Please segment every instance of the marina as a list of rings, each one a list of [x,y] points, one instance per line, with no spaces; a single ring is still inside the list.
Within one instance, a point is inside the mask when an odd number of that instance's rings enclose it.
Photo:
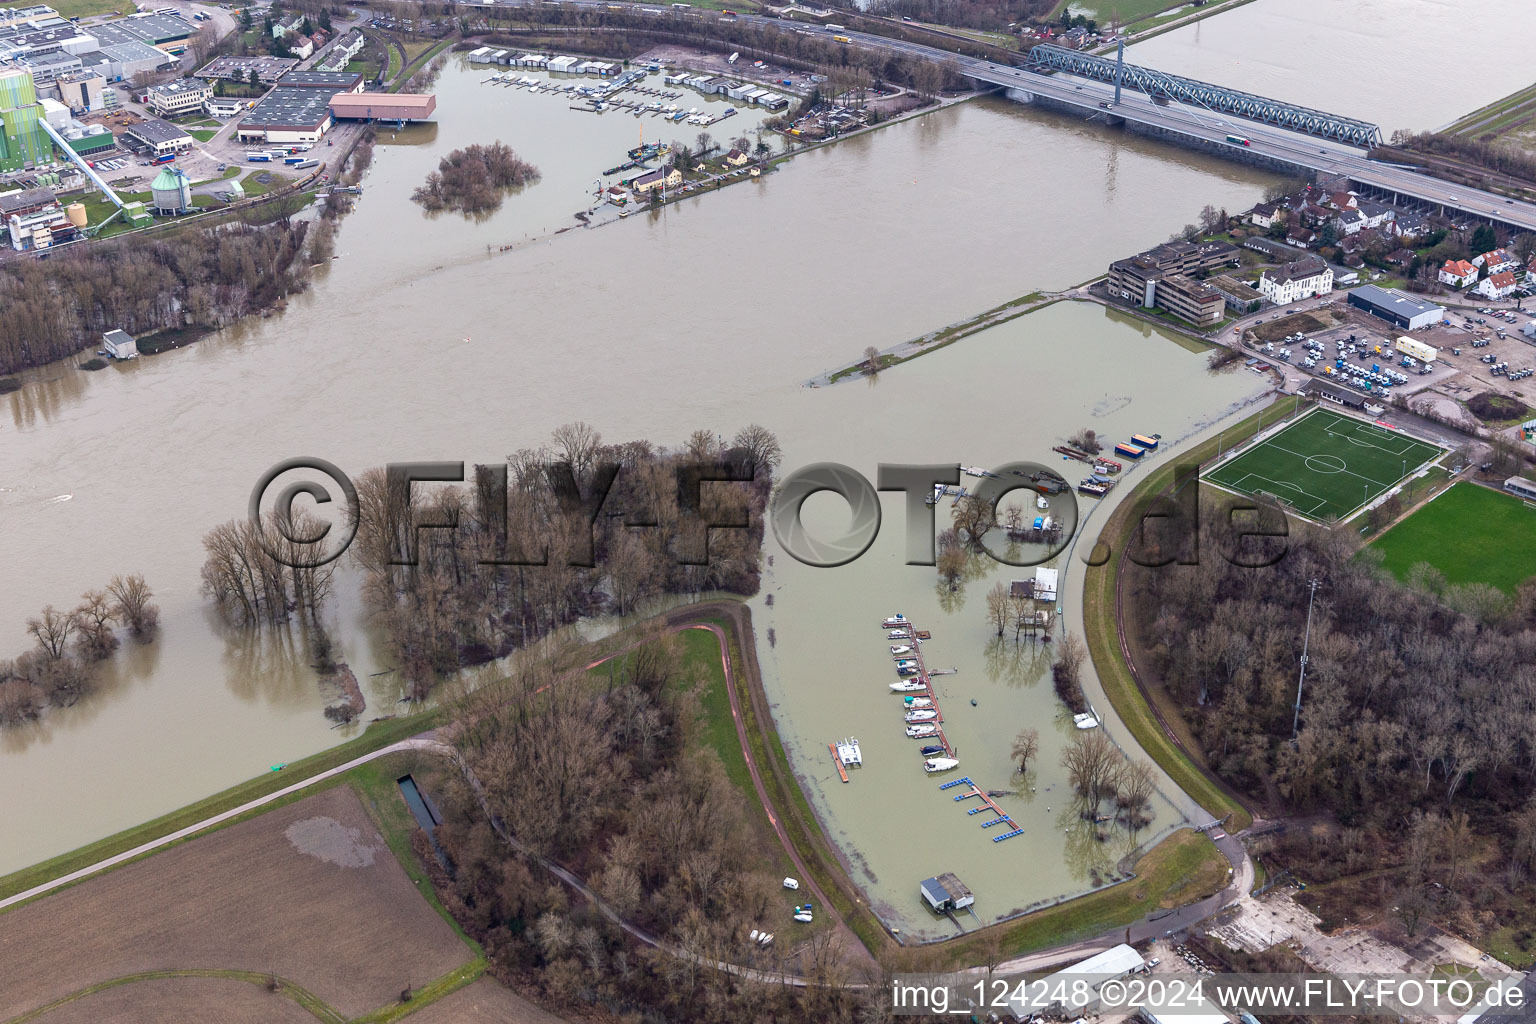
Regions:
[[[931,637],[930,631],[918,630],[904,614],[898,613],[882,621],[882,629],[890,629],[886,639],[911,640],[910,644],[891,645],[890,650],[896,661],[897,674],[907,677],[889,685],[893,692],[903,694],[903,714],[907,737],[917,739],[937,739],[937,744],[924,745],[920,751],[925,772],[932,774],[950,770],[959,765],[958,756],[942,730],[943,714],[931,684],[930,675],[952,674],[956,669],[929,671],[923,661],[918,645]]]
[[[963,777],[939,785],[941,791],[961,786],[971,787],[964,792],[954,795],[954,801],[960,803],[974,798],[981,801],[981,805],[967,810],[967,816],[974,816],[979,814],[992,813],[995,817],[982,822],[980,826],[984,829],[1006,824],[1008,831],[991,837],[993,843],[999,843],[1023,834],[1024,830],[1013,818],[996,803],[990,792],[984,791],[969,777]]]

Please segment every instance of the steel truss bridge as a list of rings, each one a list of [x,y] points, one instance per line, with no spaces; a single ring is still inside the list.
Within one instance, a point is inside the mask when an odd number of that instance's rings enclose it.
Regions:
[[[1368,149],[1381,143],[1380,129],[1377,125],[1236,90],[1050,44],[1038,44],[1029,51],[1024,68],[1037,71],[1056,71],[1114,84],[1118,90],[1123,86],[1149,95],[1201,106],[1210,110]]]

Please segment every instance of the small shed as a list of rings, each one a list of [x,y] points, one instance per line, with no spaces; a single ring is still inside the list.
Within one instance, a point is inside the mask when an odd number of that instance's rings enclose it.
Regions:
[[[114,329],[102,335],[104,349],[109,357],[115,359],[124,360],[136,358],[138,354],[135,338],[120,329]]]
[[[1010,597],[1014,599],[1031,599],[1034,595],[1034,580],[1012,580],[1010,583]]]
[[[939,913],[966,908],[974,904],[974,894],[952,873],[946,873],[941,875],[923,880],[920,884],[920,891],[924,899],[934,911]]]

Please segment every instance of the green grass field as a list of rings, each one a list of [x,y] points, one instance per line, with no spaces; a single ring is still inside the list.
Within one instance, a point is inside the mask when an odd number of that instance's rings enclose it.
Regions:
[[[1445,450],[1394,431],[1321,408],[1215,468],[1205,478],[1210,482],[1245,495],[1273,494],[1302,515],[1318,520],[1341,519],[1398,483],[1422,465],[1441,456]]]
[[[1381,536],[1372,545],[1383,552],[1385,567],[1401,579],[1417,562],[1427,562],[1440,571],[1450,584],[1486,583],[1512,595],[1521,582],[1536,574],[1536,509],[1526,507],[1522,499],[1470,483],[1459,482]]]

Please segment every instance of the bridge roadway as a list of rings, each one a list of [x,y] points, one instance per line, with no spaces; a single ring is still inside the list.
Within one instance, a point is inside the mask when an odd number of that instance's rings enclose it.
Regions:
[[[1433,178],[1413,170],[1372,160],[1357,148],[1176,102],[1161,107],[1142,93],[1125,90],[1120,103],[1107,111],[1098,105],[1113,100],[1113,86],[1062,74],[1048,75],[893,38],[845,29],[837,33],[864,47],[954,67],[959,74],[979,82],[1016,90],[1061,104],[1080,107],[1096,115],[1119,118],[1218,147],[1242,148],[1244,159],[1250,154],[1326,175],[1346,176],[1353,182],[1526,231],[1536,231],[1536,205]],[[824,37],[832,33],[802,23],[742,14],[736,20],[762,27]],[[624,2],[623,7],[661,20],[672,17],[719,18],[717,13],[696,8],[683,12],[658,5]],[[535,6],[551,0],[469,0],[460,6],[499,7]],[[563,0],[559,6],[600,11],[620,6],[616,0]],[[1252,144],[1244,148],[1226,141],[1228,133],[1245,137]]]

